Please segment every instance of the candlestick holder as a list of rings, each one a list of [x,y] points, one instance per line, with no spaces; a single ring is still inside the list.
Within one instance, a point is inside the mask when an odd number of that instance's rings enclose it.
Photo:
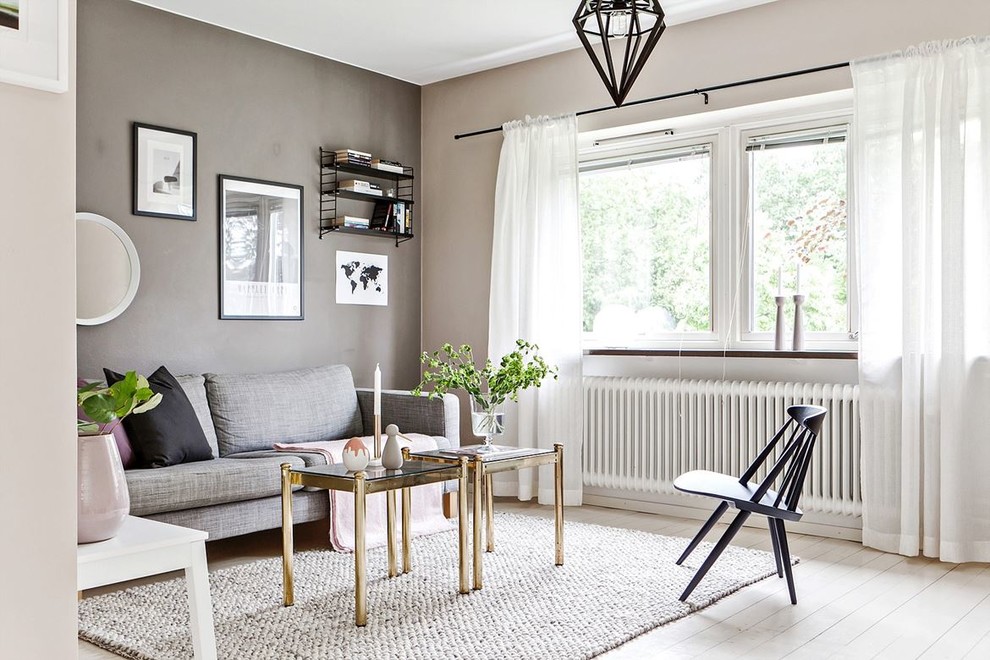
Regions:
[[[374,426],[373,435],[374,439],[373,446],[373,454],[368,464],[369,467],[378,468],[382,467],[382,452],[381,415],[377,413],[374,417]]]
[[[804,350],[804,321],[803,304],[805,300],[805,296],[800,294],[794,294],[793,299],[795,308],[793,334],[792,351],[800,351]]]
[[[775,296],[776,310],[775,334],[774,349],[780,351],[785,349],[785,334],[784,305],[787,300],[787,296]]]

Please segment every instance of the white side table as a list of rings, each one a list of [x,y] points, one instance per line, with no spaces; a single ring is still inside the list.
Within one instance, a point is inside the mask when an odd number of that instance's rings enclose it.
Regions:
[[[217,656],[205,550],[206,532],[185,528],[129,515],[117,536],[105,541],[77,546],[77,590],[83,590],[181,569],[185,571],[191,618],[191,635],[196,658],[203,660],[216,660]]]

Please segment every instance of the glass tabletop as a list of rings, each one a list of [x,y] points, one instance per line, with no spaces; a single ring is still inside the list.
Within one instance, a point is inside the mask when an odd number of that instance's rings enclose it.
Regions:
[[[471,461],[478,456],[484,462],[523,458],[555,454],[555,450],[551,449],[516,447],[497,445],[492,445],[490,450],[483,450],[484,445],[469,445],[455,448],[416,452],[410,454],[415,456],[455,460],[466,455]]]
[[[401,468],[393,470],[380,467],[376,468],[369,466],[364,470],[366,481],[372,481],[393,478],[399,476],[408,476],[448,470],[453,466],[414,460],[404,462]],[[348,470],[343,464],[328,465],[294,468],[289,469],[293,473],[320,476],[329,476],[353,479],[357,473]]]

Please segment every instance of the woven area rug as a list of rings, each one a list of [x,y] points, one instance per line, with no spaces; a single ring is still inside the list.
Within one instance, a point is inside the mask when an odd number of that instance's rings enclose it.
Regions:
[[[712,546],[703,543],[682,567],[673,563],[688,541],[644,532],[571,522],[565,522],[565,566],[553,566],[553,525],[550,519],[514,514],[496,514],[496,552],[485,555],[483,590],[458,595],[456,533],[440,533],[413,541],[413,572],[387,580],[384,547],[369,551],[368,626],[359,629],[353,625],[353,555],[328,551],[309,551],[296,554],[295,606],[281,607],[281,559],[271,558],[210,573],[219,657],[238,660],[399,658],[422,659],[573,659],[594,657],[656,627],[685,616],[775,572],[771,553],[730,546],[685,604],[676,599]],[[79,603],[79,637],[131,659],[192,658],[184,579],[179,578],[85,599]]]

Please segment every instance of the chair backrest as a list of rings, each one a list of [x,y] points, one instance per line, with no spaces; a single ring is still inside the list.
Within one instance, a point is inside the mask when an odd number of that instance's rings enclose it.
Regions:
[[[770,458],[775,448],[790,429],[790,434],[773,464],[751,498],[753,502],[759,502],[769,490],[780,475],[784,474],[774,505],[794,512],[797,508],[803,486],[812,458],[814,446],[822,427],[827,411],[824,407],[808,405],[796,405],[786,408],[790,418],[776,433],[740,478],[740,483],[746,485]]]

